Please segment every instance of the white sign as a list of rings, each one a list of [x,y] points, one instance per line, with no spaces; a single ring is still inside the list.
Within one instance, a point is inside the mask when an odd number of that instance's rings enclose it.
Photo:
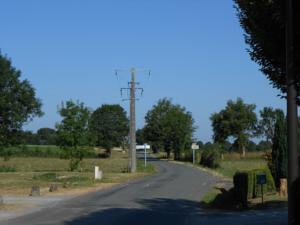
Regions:
[[[136,145],[136,149],[139,150],[144,150],[146,148],[148,151],[151,147],[151,146],[147,144],[143,145]]]
[[[198,150],[199,149],[199,145],[198,145],[195,143],[193,143],[191,147],[193,151],[194,150]]]

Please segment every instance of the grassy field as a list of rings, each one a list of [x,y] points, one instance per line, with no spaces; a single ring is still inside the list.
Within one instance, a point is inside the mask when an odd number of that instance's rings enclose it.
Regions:
[[[127,154],[117,151],[113,151],[111,157],[103,159],[101,158],[92,158],[84,159],[80,167],[80,170],[76,172],[69,172],[69,160],[54,158],[32,157],[12,157],[9,161],[5,161],[0,157],[0,168],[5,171],[5,168],[16,172],[4,172],[0,172],[0,192],[2,195],[9,194],[29,194],[30,188],[36,185],[46,189],[52,184],[56,184],[60,187],[64,186],[70,189],[81,187],[89,187],[94,186],[100,183],[118,183],[123,182],[153,173],[156,169],[150,163],[147,168],[143,168],[143,162],[138,162],[138,172],[135,174],[126,173],[127,169]],[[103,180],[100,182],[94,180],[94,166],[99,166],[104,175]]]

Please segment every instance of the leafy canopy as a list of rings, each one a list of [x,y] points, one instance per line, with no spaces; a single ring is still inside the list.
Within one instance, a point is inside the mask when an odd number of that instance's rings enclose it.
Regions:
[[[260,111],[260,115],[261,119],[258,123],[258,125],[257,130],[259,135],[265,137],[267,142],[269,142],[273,139],[275,131],[275,125],[278,117],[282,115],[283,113],[284,112],[280,109],[274,109],[271,107],[264,107],[263,110]]]
[[[147,114],[145,118],[146,124],[144,130],[144,135],[145,139],[151,143],[155,149],[162,148],[169,154],[173,150],[175,153],[175,157],[179,158],[179,153],[189,144],[192,142],[193,133],[195,132],[194,120],[191,113],[187,112],[185,108],[178,105],[172,104],[171,100],[165,98],[158,101],[157,105],[153,106],[153,107]]]
[[[212,114],[211,118],[214,135],[213,137],[215,142],[223,144],[227,139],[231,137],[235,138],[235,142],[237,146],[241,149],[246,146],[250,137],[255,135],[257,119],[256,113],[254,111],[256,107],[254,104],[245,104],[241,98],[239,98],[235,101],[231,100],[227,102],[226,108],[217,113]]]
[[[280,89],[285,94],[287,90],[286,81],[286,53],[285,22],[285,1],[281,0],[234,0],[241,27],[245,30],[245,41],[249,46],[248,51],[252,60],[260,65],[261,70],[276,88]],[[298,90],[298,97],[300,92],[300,28],[299,30],[300,22],[300,4],[298,0],[296,0],[294,5],[295,25],[295,68],[297,76],[296,79]]]
[[[109,152],[114,147],[118,147],[122,145],[129,133],[129,121],[127,117],[124,109],[119,105],[103,105],[95,111],[94,111],[91,117],[90,126],[90,130],[95,138],[96,145],[105,148]]]
[[[90,110],[81,103],[78,102],[76,103],[71,100],[64,103],[62,103],[61,107],[58,112],[62,118],[61,122],[56,124],[58,139],[58,143],[61,147],[66,148],[76,148],[79,146],[85,146],[89,144],[89,139],[88,124],[90,117]]]
[[[23,124],[27,122],[32,120],[36,116],[42,116],[43,114],[41,110],[42,105],[40,100],[36,96],[35,90],[29,82],[28,80],[20,80],[21,72],[13,67],[11,61],[4,56],[0,54],[0,149],[4,147],[15,145],[20,143],[20,135],[22,128]]]

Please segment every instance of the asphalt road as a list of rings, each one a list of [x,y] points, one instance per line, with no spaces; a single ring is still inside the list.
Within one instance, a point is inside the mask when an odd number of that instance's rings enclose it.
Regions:
[[[191,225],[195,224],[199,225],[203,224],[208,225],[250,225],[259,224],[285,225],[287,215],[286,210],[273,210],[265,212],[229,213],[209,213],[202,211],[199,206],[199,202],[204,194],[219,180],[206,173],[194,168],[179,165],[162,161],[153,161],[160,172],[144,179],[117,186],[109,190],[101,191],[72,199],[63,202],[30,214],[6,221],[0,222],[0,225],[161,225]]]

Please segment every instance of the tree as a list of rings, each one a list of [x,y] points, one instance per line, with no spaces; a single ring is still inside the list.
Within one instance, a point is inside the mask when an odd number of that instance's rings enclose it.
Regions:
[[[257,129],[258,133],[258,135],[264,136],[265,137],[267,142],[271,142],[274,136],[275,130],[275,124],[279,115],[280,117],[283,112],[281,109],[274,109],[271,107],[264,107],[263,110],[260,111],[260,115],[261,119],[258,123]]]
[[[59,113],[62,118],[61,122],[56,124],[58,139],[58,143],[61,148],[65,151],[66,157],[70,159],[70,170],[73,171],[78,168],[83,158],[84,154],[84,147],[90,144],[89,141],[89,135],[88,124],[90,117],[90,110],[81,103],[78,102],[76,103],[71,100],[61,104],[61,108],[59,109]]]
[[[260,65],[262,71],[276,88],[280,89],[285,94],[287,90],[286,81],[286,54],[285,25],[285,1],[279,0],[234,0],[237,13],[241,26],[245,32],[245,41],[249,46],[248,52],[249,52],[251,59]],[[300,26],[300,5],[299,1],[294,1],[295,29],[295,64],[294,62],[297,78],[298,96],[300,92],[300,29],[296,29]]]
[[[27,122],[32,120],[36,116],[42,116],[41,105],[42,107],[41,101],[37,97],[34,89],[28,80],[21,80],[21,71],[20,71],[13,67],[11,61],[4,56],[3,57],[0,52],[0,151],[2,151],[5,147],[12,146],[19,144],[21,140],[20,136],[23,124]]]
[[[91,132],[92,132],[96,139],[96,145],[105,148],[109,156],[111,153],[111,149],[114,147],[120,147],[126,139],[129,133],[129,121],[127,117],[124,109],[119,105],[103,105],[95,111],[94,111],[91,117],[90,128]]]
[[[57,134],[55,130],[50,128],[42,128],[38,130],[36,136],[38,143],[38,144],[43,145],[55,145],[57,141]]]
[[[144,135],[146,140],[150,142],[154,149],[155,150],[163,148],[167,153],[169,158],[171,151],[173,151],[176,159],[180,159],[180,153],[185,149],[186,145],[192,143],[192,138],[195,130],[194,121],[192,116],[190,112],[187,112],[185,108],[179,105],[175,105],[169,100],[165,98],[158,101],[157,105],[153,106],[152,110],[149,110],[145,118],[146,124],[144,130]]]
[[[217,113],[212,114],[211,118],[214,135],[213,137],[215,142],[221,144],[225,142],[229,137],[235,138],[235,145],[237,145],[240,151],[241,149],[244,157],[245,155],[246,147],[250,137],[255,136],[256,125],[257,121],[257,117],[254,111],[256,106],[252,104],[245,104],[241,98],[238,98],[236,102],[231,100],[227,102],[226,108]]]
[[[138,129],[136,132],[136,140],[137,144],[140,144],[141,145],[146,143],[144,136],[144,129]]]
[[[287,163],[287,125],[284,114],[283,112],[278,115],[278,116],[276,120],[274,137],[273,138],[272,155],[272,159],[271,170],[277,187],[279,187],[281,177],[282,178],[287,178],[287,168],[288,170]]]

